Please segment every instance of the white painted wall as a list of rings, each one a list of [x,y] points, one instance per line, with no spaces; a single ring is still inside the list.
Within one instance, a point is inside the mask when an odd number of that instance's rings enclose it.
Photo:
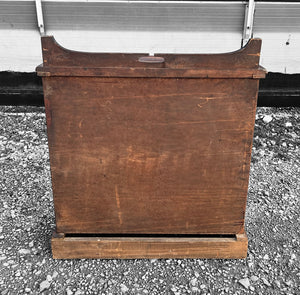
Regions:
[[[62,46],[76,50],[82,51],[99,52],[124,52],[153,53],[206,53],[230,51],[239,49],[241,42],[241,33],[197,32],[166,32],[144,31],[78,31],[50,30],[48,33],[55,36],[55,38]],[[222,46],[219,45],[222,41]]]
[[[260,64],[266,68],[270,72],[277,72],[291,74],[296,73],[300,73],[300,33],[296,32],[286,33],[261,32],[259,33],[254,33],[254,37],[258,37],[263,40],[262,45]],[[289,40],[289,45],[286,44],[287,40]]]
[[[35,68],[37,65],[42,63],[41,55],[40,36],[38,30],[19,30],[21,29],[13,30],[5,30],[1,29],[0,32],[0,71],[10,71],[31,72],[35,71]]]

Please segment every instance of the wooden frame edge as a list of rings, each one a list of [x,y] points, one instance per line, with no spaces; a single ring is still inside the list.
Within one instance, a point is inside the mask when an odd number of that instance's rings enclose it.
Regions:
[[[248,240],[246,233],[238,234],[231,238],[225,237],[201,237],[197,238],[185,237],[97,237],[66,237],[62,234],[58,234],[54,233],[52,239],[52,253],[54,259],[147,259],[182,258],[237,259],[242,259],[247,257]]]

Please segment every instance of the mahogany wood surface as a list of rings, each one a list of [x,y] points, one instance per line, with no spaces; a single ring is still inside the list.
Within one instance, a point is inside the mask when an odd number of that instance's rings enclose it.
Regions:
[[[57,232],[74,233],[237,233],[243,228],[246,200],[258,81],[253,79],[226,80],[222,79],[160,79],[118,78],[50,77],[44,84],[47,113],[50,156],[57,227]]]
[[[244,232],[244,221],[259,78],[264,77],[266,71],[259,67],[261,40],[253,39],[239,51],[222,54],[158,54],[156,58],[145,58],[145,54],[118,54],[77,52],[65,49],[58,45],[52,37],[42,37],[44,64],[37,68],[39,75],[43,76],[44,95],[46,111],[50,158],[57,229],[57,233],[100,234],[237,234]],[[101,257],[174,257],[220,257],[244,257],[246,244],[231,240],[176,240],[127,240],[122,238],[98,240],[87,238],[53,238],[53,251],[58,258]]]
[[[149,259],[154,258],[204,258],[227,259],[239,259],[246,258],[247,252],[248,240],[246,234],[239,234],[232,238],[185,238],[181,237],[177,238],[140,238],[142,237],[128,238],[80,237],[52,237],[52,246],[53,258],[58,259],[87,259],[91,258],[112,259],[116,259],[120,258],[125,259],[145,258]]]

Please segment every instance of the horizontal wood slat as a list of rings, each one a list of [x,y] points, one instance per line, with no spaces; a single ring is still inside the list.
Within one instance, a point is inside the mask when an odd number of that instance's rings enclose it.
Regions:
[[[248,240],[246,234],[238,234],[231,238],[186,238],[182,237],[178,238],[121,238],[85,237],[67,237],[56,235],[52,236],[52,246],[53,258],[58,259],[84,259],[88,258],[113,259],[130,259],[143,258],[147,259],[156,258],[202,258],[231,259],[237,259],[246,258],[247,252]]]
[[[133,68],[108,68],[92,68],[84,69],[80,68],[76,69],[77,68],[57,67],[38,67],[37,70],[40,76],[79,76],[102,77],[131,77],[135,78],[140,77],[155,78],[159,77],[164,78],[236,78],[240,79],[249,78],[264,78],[266,74],[266,70],[261,67],[260,69],[256,70],[209,70],[201,69],[197,70],[193,69],[179,69],[157,68],[149,68],[145,69]]]

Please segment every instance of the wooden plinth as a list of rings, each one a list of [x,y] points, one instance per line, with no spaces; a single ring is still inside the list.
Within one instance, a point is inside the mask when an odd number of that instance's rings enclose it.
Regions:
[[[187,237],[90,237],[86,236],[82,237],[67,237],[62,234],[54,234],[52,238],[52,251],[54,259],[81,259],[94,258],[107,259],[111,258],[114,259],[165,258],[205,258],[228,259],[237,259],[246,258],[247,252],[248,240],[246,234],[238,234],[232,237],[219,238],[213,237],[199,237],[195,238]]]

